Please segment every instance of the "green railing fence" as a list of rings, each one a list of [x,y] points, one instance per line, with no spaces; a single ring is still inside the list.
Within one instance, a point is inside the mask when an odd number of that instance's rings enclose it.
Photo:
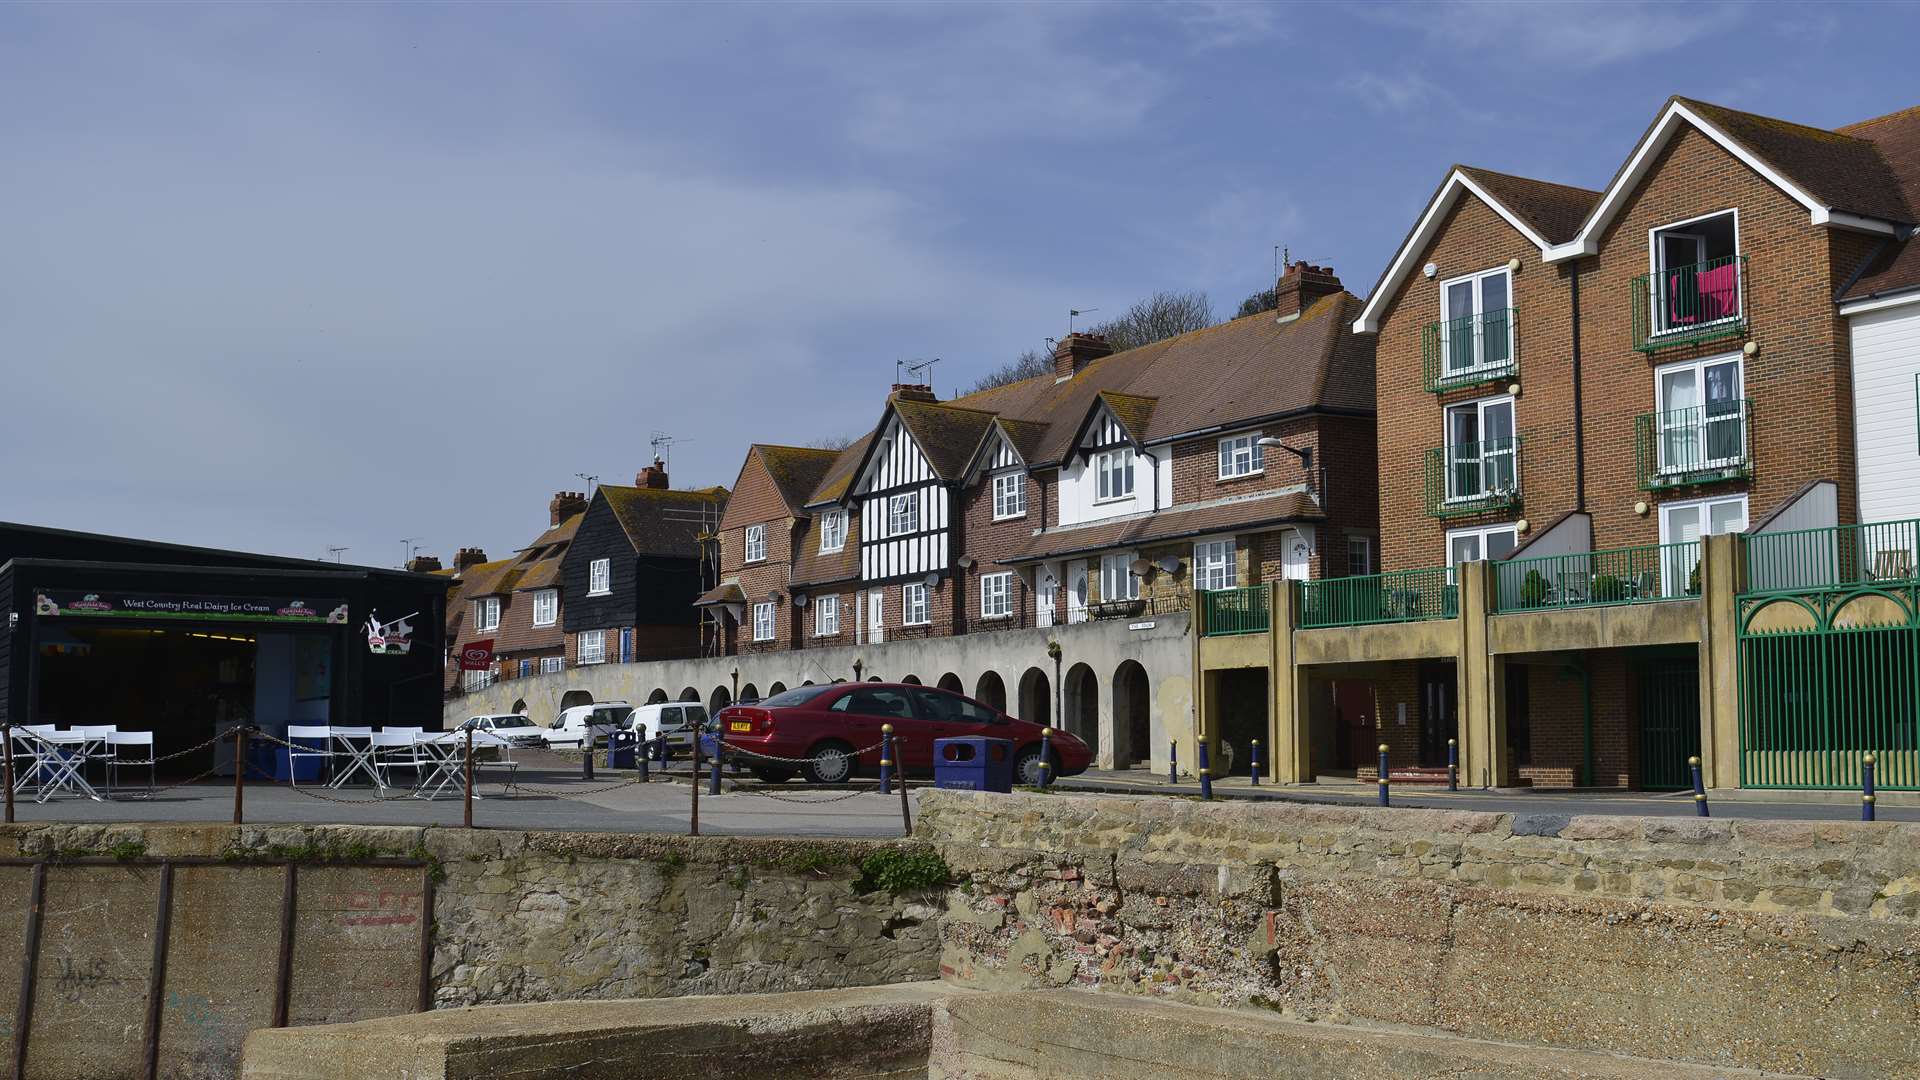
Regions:
[[[1207,590],[1199,592],[1203,636],[1224,636],[1268,632],[1270,623],[1269,584],[1218,590]]]
[[[1698,407],[1646,414],[1636,417],[1636,456],[1640,488],[1649,491],[1747,476],[1750,472],[1749,441],[1750,399],[1730,399]]]
[[[1425,488],[1429,516],[1445,518],[1519,506],[1520,501],[1522,440],[1515,436],[1469,443],[1458,443],[1430,450],[1425,458]]]
[[[1686,599],[1699,595],[1700,542],[1687,542],[1511,559],[1493,564],[1494,593],[1493,610],[1500,613]]]
[[[1423,333],[1423,355],[1426,390],[1437,392],[1472,386],[1513,377],[1517,374],[1516,332],[1516,309],[1508,308],[1429,324]]]
[[[1301,628],[1318,628],[1450,618],[1458,614],[1457,586],[1449,580],[1449,571],[1442,567],[1301,582]]]
[[[1743,535],[1747,571],[1746,594],[1818,590],[1839,586],[1914,581],[1920,564],[1920,519]]]
[[[1634,279],[1632,297],[1633,349],[1648,353],[1670,346],[1741,334],[1745,331],[1744,287],[1747,270],[1747,257],[1735,255],[1684,266],[1672,267]]]

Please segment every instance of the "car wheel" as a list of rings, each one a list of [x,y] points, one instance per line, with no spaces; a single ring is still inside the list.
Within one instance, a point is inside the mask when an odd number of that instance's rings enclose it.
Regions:
[[[763,783],[772,784],[779,784],[787,782],[795,775],[792,770],[775,768],[753,768],[751,773]]]
[[[807,780],[815,784],[840,784],[852,779],[857,769],[857,760],[853,755],[853,747],[843,742],[835,740],[821,743],[814,748],[803,770]]]
[[[1015,761],[1013,769],[1013,782],[1018,785],[1034,787],[1041,786],[1040,752],[1038,747],[1033,747],[1019,754]]]

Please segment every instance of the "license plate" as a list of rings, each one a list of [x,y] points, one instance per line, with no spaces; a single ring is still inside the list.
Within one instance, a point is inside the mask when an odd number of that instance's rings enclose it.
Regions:
[[[729,722],[729,730],[735,732],[751,732],[753,724],[749,721],[736,721]]]

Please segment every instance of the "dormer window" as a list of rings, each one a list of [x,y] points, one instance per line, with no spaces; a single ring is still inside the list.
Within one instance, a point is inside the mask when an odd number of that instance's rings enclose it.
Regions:
[[[1094,468],[1096,475],[1096,500],[1104,502],[1130,498],[1134,495],[1134,451],[1129,446],[1097,454],[1094,459]]]
[[[1739,254],[1737,211],[1727,210],[1655,229],[1650,236],[1650,269],[1640,302],[1646,305],[1645,312],[1636,312],[1636,328],[1647,327],[1648,333],[1635,335],[1641,348],[1653,346],[1661,336],[1686,339],[1737,332],[1743,314],[1745,259]]]
[[[819,551],[824,554],[844,550],[847,526],[847,515],[845,510],[836,510],[824,513],[819,517],[820,529]]]
[[[1002,520],[1021,517],[1026,514],[1026,497],[1024,485],[1024,474],[1017,472],[996,474],[993,478],[993,520]]]

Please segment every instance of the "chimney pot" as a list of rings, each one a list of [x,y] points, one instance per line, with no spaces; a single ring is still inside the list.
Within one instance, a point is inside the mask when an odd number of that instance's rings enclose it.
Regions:
[[[1069,378],[1078,373],[1095,360],[1112,354],[1115,350],[1103,335],[1075,332],[1058,342],[1054,354],[1054,367],[1057,378]]]
[[[454,567],[457,572],[463,572],[472,567],[487,562],[487,557],[483,549],[472,547],[460,548],[454,559]]]
[[[423,573],[437,571],[442,569],[442,565],[438,557],[434,555],[417,555],[407,561],[406,568],[409,572]]]
[[[636,476],[636,486],[649,489],[664,490],[669,489],[669,479],[662,460],[655,458],[652,464],[642,469]]]
[[[1294,262],[1287,266],[1275,289],[1275,317],[1281,319],[1296,317],[1320,299],[1342,292],[1343,286],[1330,267],[1317,266],[1303,262]]]
[[[893,384],[891,396],[897,399],[932,402],[937,402],[937,396],[928,384]]]
[[[560,491],[555,494],[549,505],[550,515],[550,526],[557,526],[570,517],[585,510],[587,505],[584,493],[578,492]]]

